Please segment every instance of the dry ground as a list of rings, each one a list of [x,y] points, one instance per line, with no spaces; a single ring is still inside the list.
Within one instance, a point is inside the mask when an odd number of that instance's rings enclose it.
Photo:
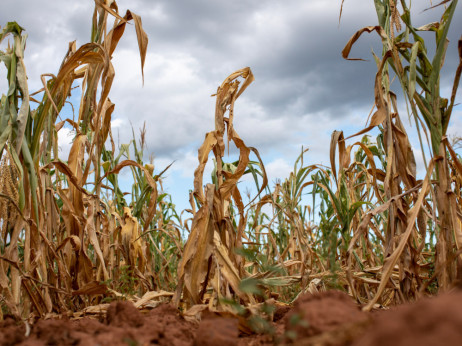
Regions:
[[[263,345],[284,344],[311,345],[458,345],[462,337],[462,292],[457,291],[432,298],[425,298],[413,304],[398,306],[387,311],[381,310],[369,313],[364,312],[344,293],[337,291],[329,291],[316,294],[307,294],[299,298],[291,308],[280,306],[276,309],[271,323],[274,329],[274,335],[264,335],[250,334],[245,321],[227,317],[217,316],[211,313],[203,313],[201,322],[197,324],[185,321],[175,308],[167,304],[163,304],[149,311],[139,311],[128,301],[112,302],[106,314],[97,319],[88,317],[77,319],[68,318],[40,320],[29,327],[8,318],[0,324],[0,345],[150,345],[154,344],[167,345]],[[24,336],[28,330],[29,337]]]

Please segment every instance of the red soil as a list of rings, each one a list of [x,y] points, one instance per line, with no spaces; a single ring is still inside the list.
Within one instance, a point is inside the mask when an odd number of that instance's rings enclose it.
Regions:
[[[222,346],[235,346],[238,342],[239,332],[237,319],[220,317],[214,317],[212,318],[202,319],[197,330],[194,342],[194,346],[213,346],[217,345]]]
[[[462,293],[452,293],[429,299],[423,299],[416,303],[397,307],[390,310],[372,314],[362,312],[352,299],[342,292],[330,291],[313,295],[305,294],[296,301],[292,309],[278,305],[273,316],[273,333],[265,335],[248,334],[250,322],[229,317],[222,317],[209,313],[203,313],[202,320],[198,325],[185,321],[173,306],[164,304],[146,313],[139,312],[131,302],[115,302],[110,305],[104,320],[99,321],[88,316],[79,320],[57,319],[40,320],[31,327],[26,338],[26,326],[8,318],[0,322],[0,345],[196,345],[261,345],[284,344],[309,345],[444,345],[458,345],[462,339]]]
[[[457,293],[447,294],[432,298],[423,299],[414,304],[404,305],[382,313],[374,320],[374,322],[362,337],[357,340],[353,345],[378,345],[376,346],[387,345],[399,346],[404,345],[462,345],[462,291]]]
[[[357,306],[347,294],[339,291],[329,291],[322,294],[313,295],[307,294],[300,297],[295,303],[294,309],[289,313],[285,320],[286,331],[295,331],[298,337],[312,336],[333,330],[345,323],[367,320],[368,316]]]

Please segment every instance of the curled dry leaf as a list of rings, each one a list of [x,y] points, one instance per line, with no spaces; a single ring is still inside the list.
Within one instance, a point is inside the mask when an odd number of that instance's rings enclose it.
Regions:
[[[237,184],[245,172],[249,162],[250,150],[239,137],[233,127],[234,115],[234,104],[236,100],[254,79],[249,67],[236,71],[226,78],[216,92],[215,125],[215,131],[207,133],[204,141],[198,152],[199,165],[194,174],[194,195],[202,206],[194,216],[189,236],[184,249],[183,257],[178,268],[179,283],[173,301],[178,306],[182,300],[186,307],[203,304],[204,295],[211,279],[223,277],[223,287],[229,287],[242,301],[253,302],[253,297],[240,291],[239,284],[244,274],[242,260],[234,253],[233,248],[241,246],[244,223],[244,210]],[[224,171],[222,161],[225,151],[224,135],[227,127],[228,144],[233,141],[239,151],[239,159],[236,169],[232,172]],[[203,187],[203,175],[210,151],[214,154],[216,162],[216,185],[207,184],[205,193]],[[227,207],[232,199],[237,204],[241,220],[237,232],[227,220],[229,217]],[[218,292],[219,296],[230,297],[226,292]],[[265,173],[264,182],[260,192],[265,188],[267,181]],[[243,83],[240,87],[239,77],[245,78]],[[230,113],[228,119],[224,116],[227,111]],[[251,148],[254,152],[258,155],[257,149]]]

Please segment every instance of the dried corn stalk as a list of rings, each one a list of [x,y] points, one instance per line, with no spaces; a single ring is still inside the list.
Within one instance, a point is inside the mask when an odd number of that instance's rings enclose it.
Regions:
[[[255,303],[254,296],[241,292],[239,288],[240,281],[246,274],[243,268],[243,259],[235,253],[234,249],[242,247],[242,238],[245,226],[244,207],[237,183],[244,173],[249,163],[249,155],[251,150],[255,153],[263,166],[256,149],[247,147],[233,128],[234,110],[234,104],[236,100],[254,79],[250,68],[245,68],[235,72],[228,77],[218,89],[216,94],[215,131],[207,133],[204,142],[198,152],[199,165],[195,172],[194,187],[194,195],[201,206],[194,217],[190,234],[184,249],[183,257],[178,268],[178,285],[173,299],[176,305],[180,305],[181,298],[186,308],[202,303],[207,290],[211,284],[214,291],[210,305],[216,304],[213,299],[225,298],[234,298],[234,293],[243,303]],[[228,146],[231,140],[240,151],[238,166],[234,172],[228,172],[223,169],[223,158],[225,151],[224,135],[227,129]],[[217,184],[207,184],[204,192],[203,185],[203,174],[210,152],[213,152],[217,165]],[[236,230],[232,225],[229,213],[229,206],[233,201],[239,212],[239,224]],[[241,87],[238,80],[239,76],[245,79]],[[266,187],[266,174],[264,182],[261,190]],[[224,116],[229,110],[229,117]]]

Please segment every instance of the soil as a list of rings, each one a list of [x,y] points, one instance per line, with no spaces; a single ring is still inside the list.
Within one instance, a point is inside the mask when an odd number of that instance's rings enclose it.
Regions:
[[[431,298],[423,299],[414,304],[404,305],[382,313],[378,315],[363,336],[357,339],[354,344],[358,346],[371,345],[391,345],[395,346],[408,345],[460,345],[462,338],[462,291],[457,293],[447,294]]]
[[[139,311],[132,302],[120,301],[111,303],[106,314],[98,319],[87,317],[72,319],[65,317],[58,319],[42,319],[30,326],[17,322],[10,318],[0,321],[0,345],[158,345],[217,345],[221,346],[236,345],[264,345],[285,344],[308,345],[438,345],[459,345],[462,338],[462,292],[455,292],[437,297],[422,299],[415,303],[373,313],[365,313],[347,294],[337,291],[330,291],[314,294],[306,294],[299,297],[292,307],[277,304],[270,323],[266,324],[266,334],[251,333],[249,320],[233,318],[229,315],[219,315],[203,311],[200,323],[189,322],[182,318],[175,308],[167,304],[162,304],[149,311]]]

